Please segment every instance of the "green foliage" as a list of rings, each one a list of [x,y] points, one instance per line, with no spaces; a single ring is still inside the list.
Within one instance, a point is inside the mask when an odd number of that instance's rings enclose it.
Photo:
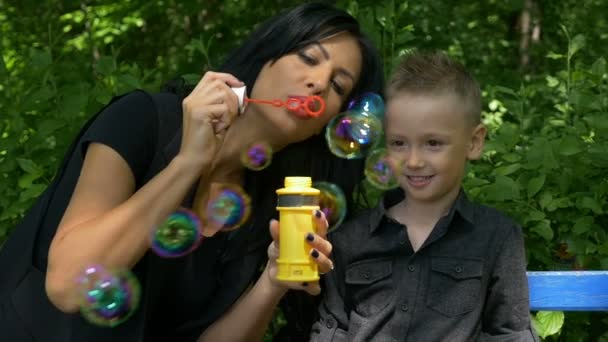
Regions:
[[[339,0],[334,2],[359,18],[365,31],[369,32],[383,56],[388,76],[399,56],[415,48],[444,50],[472,70],[482,85],[484,105],[483,121],[490,130],[482,160],[471,164],[463,185],[474,200],[499,208],[519,221],[525,233],[530,270],[608,269],[608,241],[605,230],[608,224],[608,73],[606,62],[608,55],[608,2],[600,0],[528,1],[491,1],[437,2]],[[0,189],[0,244],[51,180],[63,153],[84,121],[115,95],[137,88],[157,90],[161,82],[182,74],[195,82],[204,70],[217,68],[225,55],[262,20],[301,1],[250,0],[234,1],[205,0],[121,1],[89,1],[73,2],[52,0],[44,1],[0,1]],[[608,316],[604,313],[540,313],[535,313],[535,328],[548,341],[571,341],[607,340]],[[279,313],[264,339],[269,341],[285,320]],[[368,195],[378,198],[379,192],[366,185]],[[522,33],[527,14],[530,32]]]
[[[545,338],[552,335],[556,334],[560,331],[562,326],[564,322],[564,316],[563,312],[558,311],[554,312],[540,311],[533,318],[533,325],[536,330],[541,338]]]

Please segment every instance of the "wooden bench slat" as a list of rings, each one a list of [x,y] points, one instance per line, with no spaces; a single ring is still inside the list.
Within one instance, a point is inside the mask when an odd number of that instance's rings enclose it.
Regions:
[[[528,276],[530,299],[530,309],[533,311],[541,310],[548,311],[608,311],[608,271],[589,271],[537,272],[529,271]]]

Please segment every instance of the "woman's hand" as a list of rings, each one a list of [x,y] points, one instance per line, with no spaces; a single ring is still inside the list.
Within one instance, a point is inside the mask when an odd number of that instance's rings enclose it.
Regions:
[[[323,274],[333,270],[333,263],[328,256],[331,254],[332,247],[331,243],[325,239],[328,227],[328,223],[322,211],[318,210],[314,212],[315,221],[317,228],[317,233],[309,233],[301,238],[306,240],[311,247],[310,257],[317,263],[319,273]],[[271,282],[277,287],[304,290],[310,294],[317,295],[321,292],[319,281],[315,282],[301,283],[280,281],[276,279],[278,268],[276,260],[279,258],[279,222],[273,219],[270,223],[270,231],[273,241],[268,248],[268,256],[269,260],[266,269],[264,273],[269,277]]]
[[[181,146],[179,154],[202,169],[212,162],[222,142],[226,130],[231,124],[238,113],[238,98],[231,88],[245,85],[231,74],[212,72],[206,72],[195,88],[183,101],[183,132]]]

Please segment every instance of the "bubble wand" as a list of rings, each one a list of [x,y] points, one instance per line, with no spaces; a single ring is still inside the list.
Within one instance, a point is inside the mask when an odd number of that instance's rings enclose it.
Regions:
[[[324,99],[319,96],[295,97],[291,97],[285,101],[277,99],[273,100],[267,100],[248,98],[246,96],[246,87],[231,88],[236,93],[239,100],[239,112],[242,112],[246,103],[255,103],[271,105],[277,107],[284,107],[290,111],[295,112],[302,110],[306,113],[308,117],[318,117],[324,112],[326,105]]]

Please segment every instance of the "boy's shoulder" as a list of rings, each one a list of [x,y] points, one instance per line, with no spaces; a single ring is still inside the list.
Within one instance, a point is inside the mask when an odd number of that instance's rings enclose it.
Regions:
[[[489,231],[493,234],[508,234],[514,230],[521,231],[521,225],[515,221],[515,219],[508,215],[498,208],[474,202],[472,202],[474,209],[474,223],[477,228]]]

